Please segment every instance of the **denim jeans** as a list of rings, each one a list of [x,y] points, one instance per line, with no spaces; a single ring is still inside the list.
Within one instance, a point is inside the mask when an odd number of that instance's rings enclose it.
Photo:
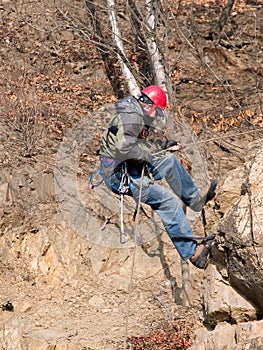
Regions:
[[[150,179],[146,174],[143,178],[142,185],[141,202],[151,206],[151,207],[161,219],[165,229],[182,259],[187,261],[195,252],[197,242],[190,237],[193,237],[192,230],[181,204],[180,200],[187,206],[198,197],[200,191],[195,185],[191,177],[178,159],[172,154],[152,162],[150,169],[155,181],[165,178],[171,189],[160,185],[156,182],[152,183]],[[130,188],[132,196],[138,202],[140,192],[141,178],[133,178]],[[110,181],[116,188],[117,179],[114,174]]]

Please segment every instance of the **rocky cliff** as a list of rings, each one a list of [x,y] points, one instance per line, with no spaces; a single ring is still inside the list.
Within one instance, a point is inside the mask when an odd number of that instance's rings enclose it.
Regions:
[[[206,207],[202,218],[189,215],[196,235],[213,229],[217,235],[211,263],[204,273],[187,264],[182,264],[157,218],[145,207],[151,221],[141,214],[137,237],[141,244],[135,249],[133,242],[135,224],[133,220],[134,202],[126,198],[124,211],[125,231],[131,239],[124,245],[120,244],[119,199],[108,192],[103,185],[90,192],[87,185],[88,176],[96,169],[96,151],[109,116],[102,108],[128,92],[110,50],[107,63],[95,47],[93,34],[88,38],[73,23],[90,24],[85,1],[43,1],[3,0],[0,4],[0,230],[0,348],[7,350],[122,349],[127,335],[143,335],[176,322],[182,329],[193,330],[193,349],[250,349],[262,347],[262,239],[262,140],[247,147],[249,143],[262,135],[262,23],[262,5],[260,1],[237,1],[219,43],[212,41],[207,35],[224,7],[223,1],[167,1],[169,40],[165,40],[167,68],[170,73],[178,109],[173,118],[186,127],[178,138],[192,161],[193,170],[199,172],[195,178],[200,185],[208,172],[219,177],[218,197]],[[149,61],[144,51],[137,52],[137,37],[128,25],[130,17],[120,0],[117,4],[123,38],[128,44],[128,56],[135,70],[145,75],[141,68],[148,70]],[[148,71],[141,84],[152,81]],[[106,27],[104,40],[112,35]],[[138,7],[144,7],[145,2],[137,1]],[[192,148],[198,142],[203,146]]]
[[[263,267],[262,262],[262,223],[263,217],[262,204],[262,197],[263,189],[262,185],[263,175],[262,139],[260,141],[249,145],[246,161],[243,166],[231,171],[219,192],[216,199],[218,214],[222,217],[213,228],[217,236],[216,243],[213,249],[213,255],[212,262],[207,269],[204,275],[202,294],[204,310],[204,321],[208,328],[199,332],[197,339],[192,348],[197,349],[259,349],[263,346],[262,329]]]
[[[1,275],[1,302],[2,306],[0,340],[2,347],[8,350],[43,349],[113,349],[122,348],[125,335],[145,334],[148,325],[155,327],[168,320],[190,320],[195,323],[192,349],[258,349],[262,344],[262,275],[262,188],[263,178],[262,139],[250,145],[244,166],[230,172],[225,182],[220,187],[216,199],[205,209],[208,220],[217,236],[210,265],[204,273],[187,264],[182,265],[175,250],[161,229],[157,219],[150,222],[145,218],[141,217],[139,234],[144,238],[141,245],[136,248],[130,242],[125,246],[115,245],[119,237],[118,198],[110,196],[103,185],[92,191],[88,191],[86,178],[76,176],[76,188],[68,187],[77,192],[88,219],[85,224],[86,235],[77,229],[83,213],[76,217],[77,226],[72,226],[57,195],[54,180],[58,164],[57,158],[40,157],[21,171],[12,174],[2,171],[0,178],[1,226],[0,249]],[[135,206],[128,199],[125,203],[125,225],[132,231],[134,224],[130,219]],[[74,201],[66,208],[78,215]],[[131,282],[132,267],[134,276]],[[130,310],[127,304],[130,297]]]

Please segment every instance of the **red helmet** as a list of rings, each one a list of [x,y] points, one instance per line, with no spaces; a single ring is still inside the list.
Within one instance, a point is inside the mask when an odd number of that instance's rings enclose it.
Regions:
[[[142,90],[141,92],[142,94],[147,96],[154,104],[162,109],[163,109],[166,107],[167,99],[165,92],[158,86],[154,85],[150,85]]]

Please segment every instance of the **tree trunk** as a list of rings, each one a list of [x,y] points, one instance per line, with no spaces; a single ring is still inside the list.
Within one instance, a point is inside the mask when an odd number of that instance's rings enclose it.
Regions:
[[[209,38],[213,40],[217,40],[220,38],[220,34],[227,21],[231,11],[234,4],[235,0],[228,0],[228,1],[225,7],[222,12],[218,21],[215,25],[211,27],[209,34]]]
[[[121,35],[119,29],[116,17],[115,10],[115,4],[114,0],[107,0],[108,16],[111,24],[113,39],[115,41],[116,45],[122,54],[124,58],[127,58],[126,55]],[[140,92],[140,89],[132,73],[125,63],[121,56],[117,53],[117,57],[126,82],[127,82],[128,88],[131,95],[139,96]]]
[[[162,58],[155,39],[154,34],[156,22],[154,12],[154,7],[153,0],[146,0],[146,23],[149,30],[149,35],[146,39],[147,46],[150,56],[154,72],[156,83],[158,85],[165,91],[167,91],[166,82],[166,76],[164,68],[164,66],[162,63]]]

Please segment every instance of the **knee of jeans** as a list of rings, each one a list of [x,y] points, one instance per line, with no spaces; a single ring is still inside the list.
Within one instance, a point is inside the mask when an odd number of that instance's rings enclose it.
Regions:
[[[181,164],[181,163],[176,156],[176,155],[173,154],[173,153],[169,153],[171,154],[167,155],[166,159],[167,163],[171,165],[172,166],[174,166],[174,164],[179,165],[177,164]]]
[[[168,157],[172,160],[170,161],[172,161],[178,164],[182,164],[181,163],[177,157],[174,153],[170,153]]]
[[[168,153],[170,154],[166,155],[166,159],[169,160],[174,160],[174,158],[176,158],[172,153]]]

